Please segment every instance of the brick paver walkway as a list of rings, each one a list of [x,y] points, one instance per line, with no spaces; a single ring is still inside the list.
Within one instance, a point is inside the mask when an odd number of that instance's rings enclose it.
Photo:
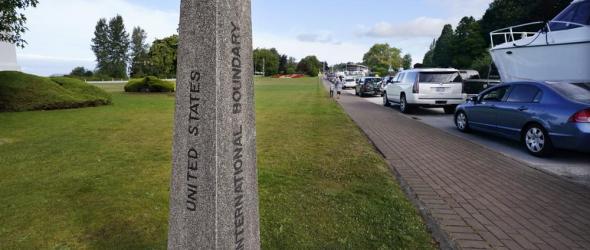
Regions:
[[[344,94],[339,101],[343,108],[368,136],[384,155],[398,176],[424,208],[423,215],[433,220],[436,228],[442,229],[444,238],[450,241],[451,245],[462,249],[475,248],[514,249],[590,249],[590,189],[533,169],[520,162],[468,141],[411,119],[391,109],[373,104],[349,94]]]

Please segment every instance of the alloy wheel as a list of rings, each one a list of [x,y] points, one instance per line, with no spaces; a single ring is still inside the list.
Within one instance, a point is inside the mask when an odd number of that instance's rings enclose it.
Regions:
[[[401,99],[400,102],[400,111],[405,112],[406,112],[407,106],[407,105],[406,101],[405,96],[403,96],[399,99]]]
[[[542,130],[536,127],[531,127],[527,132],[525,138],[525,142],[527,147],[530,151],[534,153],[538,153],[542,151],[545,146],[545,136]]]
[[[461,112],[457,115],[456,120],[456,125],[458,129],[462,131],[466,130],[467,124],[467,119],[464,113],[462,112]]]

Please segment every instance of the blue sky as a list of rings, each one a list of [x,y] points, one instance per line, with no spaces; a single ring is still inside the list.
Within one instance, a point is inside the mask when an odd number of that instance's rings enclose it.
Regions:
[[[351,61],[357,62],[362,60],[363,54],[375,43],[386,43],[399,48],[405,53],[410,53],[416,62],[420,62],[431,40],[438,36],[445,23],[456,24],[461,17],[468,15],[480,18],[492,0],[369,0],[365,1],[351,0],[252,0],[254,47],[276,47],[279,52],[298,58],[313,54],[332,64]],[[117,14],[122,14],[129,32],[137,24],[148,32],[150,42],[157,38],[161,38],[176,33],[180,1],[142,0],[52,0],[41,2],[38,8],[27,10],[29,30],[25,36],[29,44],[26,48],[17,51],[19,63],[25,72],[46,75],[67,73],[75,66],[94,68],[94,56],[90,48],[90,42],[96,21],[101,17],[111,17]]]

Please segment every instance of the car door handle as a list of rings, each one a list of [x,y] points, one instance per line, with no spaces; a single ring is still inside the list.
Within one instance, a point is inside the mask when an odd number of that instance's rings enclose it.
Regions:
[[[524,111],[528,110],[528,107],[522,106],[517,109],[520,111]]]

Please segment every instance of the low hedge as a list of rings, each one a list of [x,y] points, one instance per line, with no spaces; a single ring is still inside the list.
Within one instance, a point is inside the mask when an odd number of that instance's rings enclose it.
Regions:
[[[128,81],[124,88],[126,92],[175,92],[175,84],[171,82],[165,81],[153,76],[149,76],[144,78],[134,79]]]

